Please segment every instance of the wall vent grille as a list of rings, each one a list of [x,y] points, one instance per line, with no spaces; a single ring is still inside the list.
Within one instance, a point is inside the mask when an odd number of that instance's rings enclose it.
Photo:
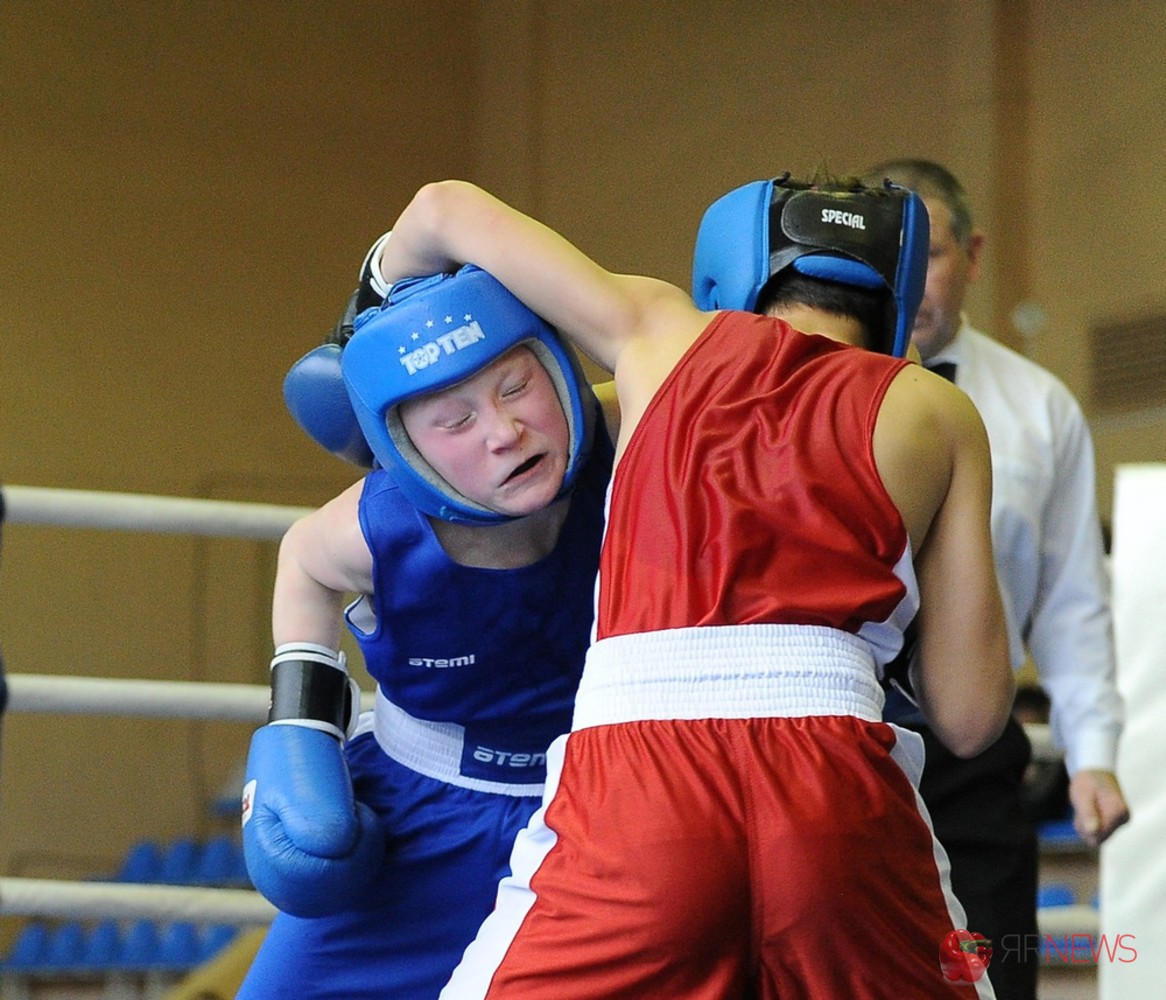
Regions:
[[[1166,406],[1166,313],[1129,320],[1096,322],[1091,326],[1089,338],[1091,357],[1091,393],[1093,408],[1101,413],[1116,413]]]

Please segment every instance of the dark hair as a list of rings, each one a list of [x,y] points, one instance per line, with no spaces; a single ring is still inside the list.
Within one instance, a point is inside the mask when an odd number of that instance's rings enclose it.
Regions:
[[[936,162],[924,159],[902,158],[886,161],[871,168],[864,174],[864,181],[873,186],[881,184],[887,179],[916,192],[922,198],[934,198],[946,205],[951,214],[951,234],[965,251],[973,230],[973,218],[967,193],[957,178],[947,169]]]
[[[852,318],[861,324],[864,334],[864,347],[875,350],[877,335],[887,327],[888,291],[868,289],[804,275],[792,267],[787,267],[771,278],[760,291],[754,311],[762,315],[771,314],[773,310],[800,305],[820,310],[836,316]]]
[[[794,267],[785,267],[769,279],[759,292],[754,312],[768,314],[777,309],[800,305],[857,321],[862,326],[865,348],[878,351],[889,332],[894,328],[894,299],[889,289],[870,289],[802,274]],[[777,180],[781,187],[797,191],[811,189],[826,193],[846,193],[877,197],[890,196],[891,192],[882,179],[870,183],[856,175],[833,175],[821,164],[809,180],[794,179],[788,172]]]

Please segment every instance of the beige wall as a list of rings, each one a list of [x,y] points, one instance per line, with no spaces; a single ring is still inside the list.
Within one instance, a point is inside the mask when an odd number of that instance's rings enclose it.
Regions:
[[[974,319],[995,327],[1021,296],[1041,304],[1050,324],[1032,343],[999,329],[1086,396],[1085,333],[1094,319],[1163,306],[1161,211],[1153,181],[1166,148],[1159,52],[1166,41],[1166,9],[1154,4],[1031,1],[959,0],[660,2],[512,1],[441,5],[427,2],[148,5],[13,1],[5,6],[0,203],[6,258],[0,297],[0,481],[13,484],[314,504],[346,485],[354,471],[316,449],[286,417],[279,390],[286,367],[331,328],[364,250],[421,182],[455,174],[479,181],[555,226],[608,266],[657,274],[687,286],[692,239],[704,205],[731,186],[782,170],[851,169],[894,154],[943,159],[964,178],[985,225],[1018,224],[990,244],[989,271],[971,300]],[[11,672],[263,681],[270,652],[266,618],[274,545],[8,525],[4,541],[0,635]],[[110,867],[134,838],[208,829],[203,806],[244,755],[249,727],[13,714],[5,722],[0,798],[0,874],[72,875]],[[1143,426],[1100,428],[1101,498],[1107,508],[1114,462],[1163,456],[1161,419]],[[1026,198],[995,195],[993,185],[1013,179]]]
[[[1108,4],[1075,4],[1066,2],[1036,4],[1035,36],[1032,48],[1033,92],[1031,178],[1033,220],[1030,247],[1035,298],[1049,314],[1048,328],[1029,345],[1029,354],[1061,376],[1089,408],[1088,331],[1095,323],[1166,312],[1166,211],[1158,178],[1166,151],[1166,77],[1160,56],[1166,40],[1166,5],[1130,0]],[[1092,417],[1099,464],[1099,490],[1105,512],[1112,510],[1113,470],[1119,462],[1166,461],[1166,411],[1162,409]]]

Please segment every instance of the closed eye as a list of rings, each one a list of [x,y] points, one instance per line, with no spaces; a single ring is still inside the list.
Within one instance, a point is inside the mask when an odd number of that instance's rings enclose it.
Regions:
[[[503,388],[501,395],[505,398],[509,398],[519,395],[526,389],[529,384],[529,379],[524,379],[516,384]]]
[[[445,430],[454,431],[467,427],[473,419],[473,412],[466,412],[457,416],[445,419],[439,422],[438,426]]]

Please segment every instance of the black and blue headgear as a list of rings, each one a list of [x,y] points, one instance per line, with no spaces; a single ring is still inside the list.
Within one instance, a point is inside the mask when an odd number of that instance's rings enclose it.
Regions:
[[[340,356],[342,375],[361,431],[376,460],[391,474],[402,492],[419,509],[444,520],[480,524],[494,524],[511,518],[463,496],[435,471],[414,447],[401,421],[398,407],[402,401],[449,387],[467,379],[516,346],[528,346],[552,378],[566,417],[569,434],[568,462],[559,496],[569,492],[589,451],[595,416],[594,402],[577,359],[549,325],[529,309],[490,274],[471,264],[452,274],[441,274],[395,283],[381,307],[367,310],[355,317],[354,332]]]
[[[693,296],[699,308],[754,310],[761,290],[772,277],[790,266],[807,276],[870,289],[889,291],[887,339],[875,349],[894,356],[904,356],[925,285],[929,247],[929,222],[925,205],[916,193],[889,183],[885,190],[820,190],[791,183],[788,173],[777,179],[751,182],[724,195],[707,208],[699,229],[694,253]]]

